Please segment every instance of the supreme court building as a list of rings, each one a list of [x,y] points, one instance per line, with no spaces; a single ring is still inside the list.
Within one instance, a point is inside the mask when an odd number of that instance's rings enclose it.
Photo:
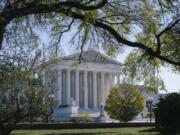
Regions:
[[[37,68],[38,72],[41,76],[43,78],[43,82],[46,88],[54,91],[55,97],[58,101],[58,104],[54,111],[54,117],[73,117],[77,116],[79,112],[87,112],[94,117],[98,117],[101,108],[100,107],[105,105],[105,101],[110,90],[113,86],[120,82],[121,63],[111,58],[106,56],[99,53],[94,50],[90,50],[83,53],[82,56],[81,63],[79,63],[79,54],[75,54],[67,56],[53,60],[47,62]]]
[[[93,117],[99,117],[102,110],[102,106],[105,106],[105,101],[109,93],[110,89],[114,86],[118,85],[120,82],[121,63],[117,61],[94,50],[90,50],[82,53],[81,63],[79,63],[79,53],[51,60],[37,66],[37,72],[41,77],[46,88],[54,93],[54,96],[59,103],[54,108],[53,115],[56,119],[60,118],[64,118],[77,117],[79,113],[83,112],[87,112]],[[106,115],[107,119],[109,117]]]

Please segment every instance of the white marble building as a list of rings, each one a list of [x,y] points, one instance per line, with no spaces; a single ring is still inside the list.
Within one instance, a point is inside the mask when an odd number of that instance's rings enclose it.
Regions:
[[[54,117],[58,119],[59,118],[64,118],[75,117],[81,112],[87,112],[93,117],[99,117],[100,113],[100,109],[101,105],[105,106],[105,101],[109,92],[110,88],[116,85],[120,84],[121,63],[111,58],[101,54],[93,50],[85,51],[82,56],[82,61],[79,65],[79,54],[75,54],[48,61],[41,65],[37,66],[37,71],[41,76],[43,78],[43,82],[46,88],[54,93],[55,93],[55,97],[58,101],[58,105],[54,109]],[[145,97],[147,99],[148,94],[142,89],[142,93]],[[147,110],[146,106],[143,113],[147,115]],[[140,114],[136,119],[141,119]],[[108,119],[108,116],[105,117]]]
[[[93,50],[90,50],[83,53],[82,62],[83,63],[79,64],[79,54],[75,54],[68,56],[60,58],[46,62],[43,66],[42,64],[37,67],[37,71],[42,75],[44,85],[49,89],[54,90],[55,96],[58,101],[58,105],[54,111],[54,116],[58,118],[59,117],[72,117],[76,116],[80,112],[86,112],[90,113],[94,117],[99,117],[100,108],[101,104],[105,105],[105,101],[109,92],[110,88],[120,82],[121,63],[111,58],[101,54]]]

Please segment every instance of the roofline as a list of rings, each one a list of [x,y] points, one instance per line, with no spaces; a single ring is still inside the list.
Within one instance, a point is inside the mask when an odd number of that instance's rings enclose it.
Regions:
[[[51,64],[62,60],[63,61],[67,61],[64,59],[68,58],[78,56],[81,54],[80,53],[76,53],[69,55],[60,57],[58,58],[52,59],[40,64],[34,67],[37,68],[48,64],[49,66]],[[101,54],[102,53],[95,51],[97,50],[89,50],[82,52],[85,53],[90,51],[93,51],[97,53],[101,56],[105,58],[106,59],[110,60],[120,65],[122,65],[122,63],[114,59],[109,56],[105,56],[107,55]],[[73,61],[72,59],[71,61]]]
[[[96,52],[98,51],[91,49],[93,50],[88,50],[83,52],[83,54],[87,52],[93,51],[103,57],[118,64],[121,65],[122,65],[122,63],[118,61],[113,58],[112,58],[109,56],[103,54],[99,52]],[[75,58],[75,56],[79,56],[80,54],[81,53],[76,53],[74,54],[69,55],[62,57],[58,58],[60,59],[64,59],[67,58],[74,56]]]

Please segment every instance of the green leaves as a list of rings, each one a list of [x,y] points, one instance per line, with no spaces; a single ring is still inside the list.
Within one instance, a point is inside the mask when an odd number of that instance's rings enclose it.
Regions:
[[[40,89],[41,90],[35,89],[30,89],[25,92],[26,101],[25,103],[27,104],[26,108],[28,117],[31,118],[28,120],[32,121],[36,121],[37,118],[42,118],[43,120],[46,116],[50,116],[53,113],[51,109],[56,103],[56,100],[55,102],[54,97],[51,97],[49,93],[48,92],[48,91]]]
[[[1,76],[0,83],[0,130],[0,134],[6,135],[10,134],[10,133],[18,122],[21,122],[25,120],[33,121],[38,119],[37,118],[45,119],[43,118],[50,116],[53,112],[52,113],[52,108],[56,103],[55,99],[49,95],[53,93],[52,92],[50,93],[46,90],[44,90],[43,86],[39,80],[39,78],[35,78],[34,74],[34,69],[32,70],[29,65],[28,66],[26,62],[27,62],[25,57],[22,57],[18,55],[11,54],[8,57],[8,53],[3,58],[3,54],[0,58],[0,78]],[[11,55],[15,56],[11,58]]]
[[[93,11],[89,11],[82,13],[85,15],[85,19],[84,22],[87,23],[94,24],[96,20],[99,16],[99,13],[95,10]]]
[[[122,46],[119,46],[115,44],[104,44],[103,43],[102,48],[105,52],[107,55],[112,57],[117,58],[117,56],[121,53],[123,53],[124,49]]]
[[[157,59],[153,57],[151,57],[145,53],[142,53],[144,52],[138,50],[134,50],[134,51],[130,53],[125,62],[123,66],[123,70],[122,72],[124,77],[124,81],[129,83],[133,83],[137,84],[140,83],[147,87],[149,87],[151,92],[157,92],[160,90],[165,90],[165,87],[163,82],[159,75],[160,69],[160,68],[163,63]]]
[[[48,36],[52,39],[46,44],[51,44],[43,51],[57,52],[54,54],[58,55],[58,51],[62,51],[64,49],[62,39],[67,37],[71,39],[75,51],[80,50],[82,51],[89,48],[102,49],[109,55],[115,57],[122,52],[124,46],[136,47],[137,50],[128,57],[124,66],[124,72],[126,79],[131,80],[127,77],[132,77],[131,81],[142,82],[145,78],[145,85],[149,86],[153,83],[156,89],[161,89],[163,85],[161,79],[158,75],[158,68],[164,66],[169,68],[177,73],[180,73],[180,65],[179,61],[180,57],[180,49],[179,44],[180,40],[179,29],[179,0],[156,0],[158,1],[140,0],[123,1],[115,0],[107,1],[86,0],[84,1],[68,0],[59,1],[55,0],[47,0],[35,1],[31,0],[20,2],[19,6],[14,6],[15,10],[10,8],[8,9],[9,11],[4,13],[8,1],[3,0],[0,5],[1,8],[0,13],[1,16],[0,21],[0,25],[7,21],[6,16],[13,17],[6,23],[9,24],[0,26],[0,43],[4,38],[4,50],[9,49],[10,54],[14,49],[16,47],[20,50],[28,51],[30,55],[28,56],[29,60],[37,48],[41,47],[39,37],[36,31],[44,32],[48,32]],[[106,2],[101,5],[96,8],[101,2]],[[23,12],[14,13],[19,10]],[[13,0],[10,4],[14,5]],[[177,24],[172,25],[175,21]],[[64,37],[64,33],[68,34]],[[159,88],[158,85],[162,85]]]
[[[110,93],[107,100],[106,99],[106,104],[105,109],[110,117],[114,119],[116,119],[122,121],[127,122],[131,120],[133,120],[134,117],[143,110],[144,98],[141,94],[139,90],[134,86],[129,84],[122,84],[119,88],[115,87],[111,89]]]

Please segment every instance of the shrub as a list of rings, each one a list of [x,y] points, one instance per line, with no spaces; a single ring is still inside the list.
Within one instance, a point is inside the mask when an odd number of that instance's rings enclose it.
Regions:
[[[169,94],[163,98],[160,98],[160,102],[156,104],[155,110],[156,127],[160,132],[161,134],[166,135],[175,135],[179,133],[180,135],[180,93],[172,93],[170,94]]]
[[[90,116],[89,113],[85,112],[80,112],[82,113],[79,113],[77,122],[91,122],[92,120],[91,114]]]
[[[135,116],[143,110],[144,97],[143,97],[138,89],[134,86],[126,84],[124,84],[120,86],[122,87],[117,88],[117,87],[112,88],[108,97],[106,101],[106,104],[105,109],[110,117],[114,119],[116,119],[120,121],[127,122],[134,119]]]

